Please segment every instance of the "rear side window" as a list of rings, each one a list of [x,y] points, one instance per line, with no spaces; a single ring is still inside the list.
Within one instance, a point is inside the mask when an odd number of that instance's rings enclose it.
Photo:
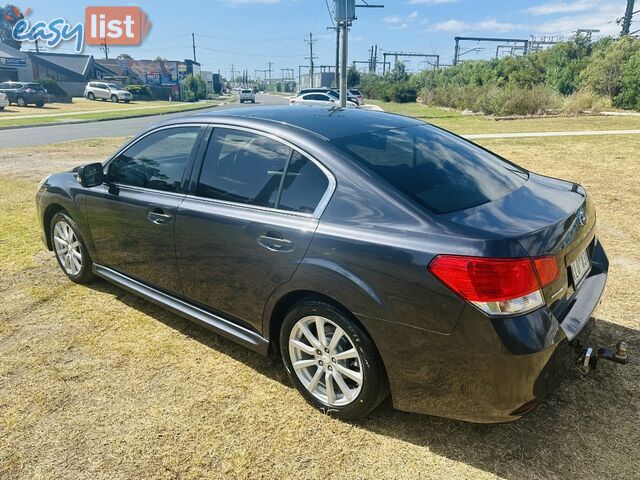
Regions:
[[[311,161],[298,152],[293,152],[290,163],[283,183],[281,197],[277,208],[285,210],[312,214],[328,188],[328,180],[325,174]]]
[[[474,207],[501,198],[521,186],[528,178],[527,172],[468,142],[444,131],[426,125],[377,132],[337,139],[332,142],[359,162],[420,204],[438,213],[447,213]]]
[[[203,197],[295,212],[312,214],[328,188],[328,179],[319,167],[303,155],[284,144],[265,136],[231,129],[216,128],[211,138],[204,160],[196,194]]]
[[[150,134],[134,144],[109,163],[108,171],[111,181],[125,185],[135,186],[171,192],[179,192],[187,163],[195,147],[200,127],[174,127],[176,128],[163,129]]]

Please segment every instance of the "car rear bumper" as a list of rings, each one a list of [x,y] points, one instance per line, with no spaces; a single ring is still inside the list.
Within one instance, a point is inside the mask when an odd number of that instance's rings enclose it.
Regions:
[[[401,410],[440,416],[481,423],[492,423],[513,421],[530,411],[545,397],[554,390],[572,368],[587,340],[595,322],[592,315],[599,302],[606,283],[608,264],[604,250],[598,242],[594,250],[592,270],[578,291],[574,295],[573,306],[559,319],[546,307],[519,317],[490,320],[472,306],[466,306],[453,334],[443,335],[395,323],[359,317],[379,347],[388,374],[394,406]]]

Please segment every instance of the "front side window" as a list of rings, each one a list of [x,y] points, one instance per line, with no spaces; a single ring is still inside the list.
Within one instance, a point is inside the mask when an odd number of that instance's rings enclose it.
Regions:
[[[387,130],[337,139],[333,142],[352,157],[402,192],[420,204],[438,213],[447,213],[477,206],[498,199],[519,188],[528,179],[528,173],[471,143],[434,127],[426,125]]]
[[[173,192],[179,192],[187,163],[195,147],[200,127],[178,127],[159,130],[148,135],[124,151],[109,163],[108,172],[111,181],[120,184]]]
[[[216,128],[211,138],[204,160],[196,194],[208,198],[296,212],[312,214],[326,192],[329,181],[321,169],[310,160],[295,150],[273,139],[252,133],[221,128]]]

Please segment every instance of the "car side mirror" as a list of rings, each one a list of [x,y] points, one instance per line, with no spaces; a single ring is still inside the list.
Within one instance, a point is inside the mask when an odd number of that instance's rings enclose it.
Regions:
[[[77,174],[78,179],[80,183],[83,187],[88,188],[94,187],[100,185],[104,183],[104,174],[103,165],[100,163],[94,163],[79,167]]]

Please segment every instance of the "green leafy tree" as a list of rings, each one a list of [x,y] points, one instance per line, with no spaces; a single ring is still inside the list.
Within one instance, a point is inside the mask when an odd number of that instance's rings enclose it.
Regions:
[[[354,66],[351,66],[347,71],[347,86],[352,87],[356,87],[360,85],[361,74],[358,71]]]
[[[19,9],[19,8],[12,4],[6,4],[0,8],[0,42],[1,42],[19,50],[21,47],[21,42],[15,41],[12,35],[12,30],[15,24],[24,17],[23,13]]]
[[[564,95],[568,95],[578,90],[581,85],[581,72],[585,69],[589,62],[589,57],[592,52],[592,46],[588,39],[584,36],[576,36],[571,41],[562,43],[554,46],[548,51],[545,63],[546,75],[546,83],[554,88]]]
[[[598,94],[610,97],[613,101],[615,105],[623,101],[623,73],[625,70],[625,66],[640,50],[640,40],[627,36],[615,42],[608,44],[606,47],[595,52],[587,67],[582,74],[582,78],[585,84]],[[626,78],[631,78],[628,73]]]

